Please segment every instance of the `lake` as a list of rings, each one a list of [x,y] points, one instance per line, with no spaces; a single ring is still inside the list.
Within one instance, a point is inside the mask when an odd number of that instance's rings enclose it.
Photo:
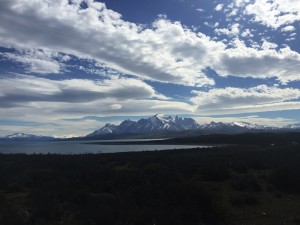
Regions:
[[[212,147],[207,145],[150,145],[144,144],[140,145],[111,145],[91,144],[95,142],[102,142],[98,140],[96,141],[36,141],[32,142],[28,141],[18,142],[0,142],[0,153],[8,154],[11,153],[39,154],[41,153],[44,154],[74,154],[97,153],[113,153],[120,152],[143,151],[165,150],[176,149],[183,149],[194,148],[198,147],[201,148]],[[124,142],[124,140],[111,140],[108,142],[116,142],[120,141]],[[136,140],[125,140],[131,142]],[[107,141],[103,141],[104,144]]]

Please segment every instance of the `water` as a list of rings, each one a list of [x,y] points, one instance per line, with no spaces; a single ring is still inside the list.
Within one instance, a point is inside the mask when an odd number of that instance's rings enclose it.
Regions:
[[[98,141],[43,141],[39,142],[0,142],[0,153],[4,153],[7,154],[11,153],[40,154],[40,153],[45,154],[51,153],[54,154],[74,154],[97,153],[113,153],[120,152],[143,151],[163,150],[174,149],[185,149],[198,147],[201,148],[210,147],[212,146],[188,145],[139,145],[108,145],[88,144],[86,143],[100,142]],[[127,140],[130,141],[135,141],[133,140]]]

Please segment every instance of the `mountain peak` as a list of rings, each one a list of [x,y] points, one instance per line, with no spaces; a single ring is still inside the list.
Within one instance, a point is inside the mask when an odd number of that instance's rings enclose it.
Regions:
[[[8,135],[3,138],[25,138],[33,136],[34,136],[36,135],[21,133],[15,133]]]
[[[110,134],[136,134],[156,132],[169,131],[181,131],[198,128],[200,126],[193,119],[189,118],[181,118],[177,116],[173,120],[172,116],[159,113],[152,116],[146,119],[141,119],[137,121],[126,120],[120,123],[120,125],[110,125],[106,124],[105,126],[98,130],[88,135],[88,136],[92,136]]]
[[[155,117],[162,118],[166,116],[164,115],[166,114],[158,113],[153,116]]]
[[[23,133],[24,132],[19,132],[15,133],[12,134],[8,135],[7,135],[1,138],[1,140],[53,140],[54,138],[52,137],[36,135]]]
[[[97,130],[87,136],[96,136],[108,134],[143,134],[147,133],[168,132],[180,132],[190,130],[195,130],[199,132],[210,133],[232,133],[247,132],[253,130],[271,130],[275,129],[275,128],[254,124],[246,122],[233,122],[229,123],[219,122],[212,121],[208,123],[199,125],[194,119],[176,116],[173,118],[172,116],[159,113],[152,116],[148,118],[144,118],[137,121],[132,121],[128,119],[120,123],[120,125],[107,124],[103,127],[101,129]]]

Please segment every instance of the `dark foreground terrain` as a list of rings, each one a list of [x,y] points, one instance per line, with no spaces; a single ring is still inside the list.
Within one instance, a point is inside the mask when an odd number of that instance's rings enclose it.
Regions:
[[[54,225],[58,224],[81,225],[196,225],[204,224],[257,225],[300,225],[300,146],[283,146],[246,146],[222,147],[211,149],[201,149],[130,153],[70,155],[0,155],[0,225]]]

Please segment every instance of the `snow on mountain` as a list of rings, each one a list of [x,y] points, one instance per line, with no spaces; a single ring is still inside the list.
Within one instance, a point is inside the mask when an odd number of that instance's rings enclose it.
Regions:
[[[213,122],[212,120],[212,122],[200,125],[199,129],[205,131],[231,131],[233,132],[253,130],[273,130],[277,128],[273,127],[272,127],[255,124],[250,123],[246,122],[233,122],[229,123],[217,122]]]
[[[125,120],[119,125],[106,124],[105,126],[100,129],[95,131],[92,133],[87,135],[87,137],[109,134],[133,134],[148,133],[162,131],[181,131],[186,130],[195,129],[199,126],[196,121],[190,118],[181,118],[176,115],[175,119],[170,116],[166,116],[162,114],[157,114],[153,116],[146,119],[141,119],[137,121]]]
[[[244,122],[230,122],[232,123],[215,122],[213,121],[209,123],[199,125],[194,119],[190,118],[183,118],[176,116],[174,117],[161,114],[157,114],[148,118],[144,118],[137,121],[125,120],[120,125],[108,124],[100,129],[95,131],[87,136],[88,137],[98,136],[102,135],[111,134],[138,134],[159,132],[168,131],[172,131],[179,132],[189,130],[196,130],[202,132],[214,133],[227,132],[236,133],[240,132],[244,132],[256,130],[273,130],[278,128],[274,127],[270,127],[261,125]]]
[[[201,124],[199,127],[199,129],[204,130],[219,129],[223,128],[224,127],[228,126],[228,124],[220,122],[215,122],[213,121],[209,123]]]
[[[124,132],[122,131],[126,132],[131,133],[135,131],[135,129],[136,121],[126,120],[122,122],[118,127],[119,132]]]
[[[262,130],[269,129],[275,129],[275,127],[268,126],[255,124],[250,123],[246,122],[233,122],[232,124],[242,127],[244,127],[250,129],[258,129]]]
[[[183,118],[176,116],[175,119],[175,123],[176,123],[186,130],[196,129],[200,127],[200,125],[194,120],[190,118]]]
[[[290,129],[300,129],[300,123],[296,123],[298,124],[291,124],[283,128]]]
[[[45,136],[35,135],[31,134],[19,133],[13,133],[15,134],[8,135],[0,138],[0,140],[52,140],[56,138]]]
[[[21,133],[13,133],[15,134],[8,135],[3,138],[5,138],[9,139],[18,138],[31,138],[35,136],[36,135]]]
[[[163,130],[172,131],[178,131],[182,130],[182,127],[175,122],[171,116],[165,116],[161,114],[157,114],[147,119],[142,119],[136,122],[136,132],[139,133],[145,133],[157,131],[165,131]]]
[[[117,125],[112,124],[108,123],[105,126],[100,129],[95,131],[92,133],[87,135],[87,137],[101,135],[106,134],[110,134],[114,133],[115,129],[116,131]]]

